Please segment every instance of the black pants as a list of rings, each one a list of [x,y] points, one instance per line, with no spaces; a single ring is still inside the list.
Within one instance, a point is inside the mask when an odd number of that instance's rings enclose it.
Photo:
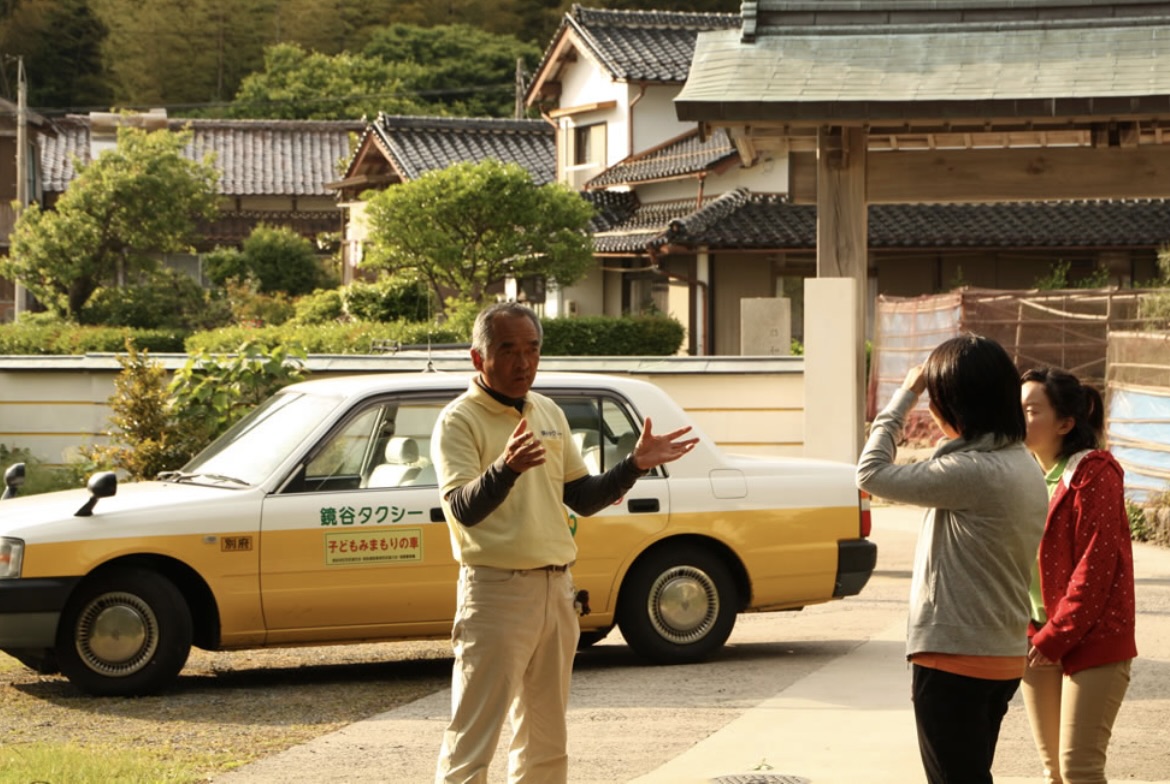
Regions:
[[[928,781],[932,784],[992,784],[991,769],[1001,723],[1021,680],[988,680],[958,675],[913,664],[912,693],[920,751]]]

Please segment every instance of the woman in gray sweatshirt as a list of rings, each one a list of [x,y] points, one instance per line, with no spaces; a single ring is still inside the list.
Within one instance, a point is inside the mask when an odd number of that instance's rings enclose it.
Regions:
[[[875,418],[857,470],[858,487],[876,497],[927,508],[916,551],[909,606],[907,656],[912,665],[912,693],[921,755],[929,784],[980,784],[993,781],[991,768],[1001,722],[1026,666],[1030,573],[1044,525],[1048,499],[1042,472],[1023,444],[1026,428],[1020,401],[1019,373],[1001,345],[985,337],[964,336],[941,343],[922,366],[913,368],[886,408]],[[946,437],[929,460],[902,466],[893,462],[906,415],[925,390],[930,396],[929,412]]]

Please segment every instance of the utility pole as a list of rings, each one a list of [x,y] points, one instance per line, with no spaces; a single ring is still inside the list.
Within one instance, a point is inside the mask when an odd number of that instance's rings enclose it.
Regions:
[[[524,119],[524,67],[522,58],[517,58],[516,62],[515,81],[515,93],[514,116],[516,120]]]
[[[28,131],[27,88],[23,61],[23,57],[17,57],[17,110],[16,149],[16,217],[18,217],[29,204],[28,181],[28,151],[27,135]],[[24,286],[18,281],[14,281],[14,318],[18,319],[26,310]]]

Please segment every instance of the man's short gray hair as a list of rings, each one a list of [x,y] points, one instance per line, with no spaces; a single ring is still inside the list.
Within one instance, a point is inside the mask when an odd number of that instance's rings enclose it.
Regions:
[[[473,327],[471,339],[472,349],[478,351],[481,356],[486,356],[494,340],[494,320],[497,315],[522,316],[529,318],[535,326],[538,341],[543,342],[543,328],[539,318],[533,310],[520,302],[509,301],[496,303],[485,308],[477,316]]]

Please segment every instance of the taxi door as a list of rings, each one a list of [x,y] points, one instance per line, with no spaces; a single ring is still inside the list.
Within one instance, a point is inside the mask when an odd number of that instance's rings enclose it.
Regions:
[[[625,496],[593,516],[581,518],[568,509],[570,523],[578,548],[578,559],[572,570],[576,587],[588,591],[591,611],[597,614],[613,613],[615,609],[618,573],[633,554],[638,553],[668,525],[670,514],[670,487],[665,473],[660,467],[643,476]],[[578,392],[544,390],[565,412],[573,439],[591,474],[599,474],[610,469],[631,452],[641,431],[640,417],[628,402],[611,392]]]
[[[261,592],[269,643],[448,633],[454,612],[458,570],[451,551],[448,529],[441,513],[436,478],[430,458],[431,431],[442,407],[456,395],[454,391],[447,395],[422,397],[394,396],[364,402],[306,455],[281,489],[265,500],[262,513],[260,548]]]

